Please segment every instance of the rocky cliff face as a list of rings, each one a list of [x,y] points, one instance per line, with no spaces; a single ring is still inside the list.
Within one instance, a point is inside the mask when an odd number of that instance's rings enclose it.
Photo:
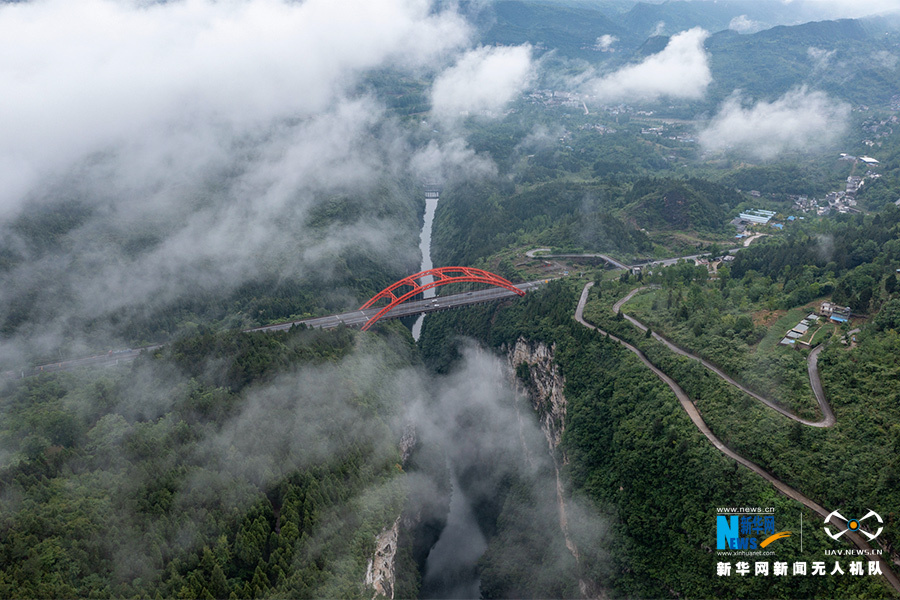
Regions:
[[[375,550],[373,556],[369,559],[365,579],[365,585],[374,591],[373,598],[381,596],[393,599],[396,585],[396,558],[399,542],[401,526],[408,528],[414,527],[418,522],[416,517],[399,515],[392,526],[386,528],[375,537]],[[409,423],[404,429],[400,442],[401,464],[405,466],[418,441],[415,427]]]
[[[376,537],[375,552],[368,564],[365,582],[367,586],[375,591],[373,598],[379,595],[393,599],[395,584],[395,560],[398,544],[401,517],[398,517],[391,527],[384,530]]]
[[[554,360],[555,345],[549,346],[539,342],[532,342],[520,337],[513,346],[507,350],[507,360],[514,374],[515,384],[519,390],[524,386],[539,417],[542,430],[548,442],[549,450],[556,467],[556,487],[560,528],[564,535],[567,547],[577,562],[582,562],[578,548],[569,532],[566,496],[558,465],[567,463],[566,454],[558,449],[566,426],[567,401],[564,394],[565,380]],[[580,592],[584,598],[605,598],[602,589],[596,582],[581,578],[578,583]]]
[[[516,385],[520,387],[524,384],[532,400],[533,407],[539,416],[543,433],[547,439],[550,450],[554,455],[565,429],[566,417],[566,399],[563,393],[565,381],[553,359],[555,347],[540,343],[530,342],[520,337],[513,347],[508,350],[507,357],[511,368],[518,375]],[[526,381],[522,381],[521,375],[526,375]],[[527,369],[521,368],[522,364],[527,365]],[[563,456],[563,463],[567,462]]]

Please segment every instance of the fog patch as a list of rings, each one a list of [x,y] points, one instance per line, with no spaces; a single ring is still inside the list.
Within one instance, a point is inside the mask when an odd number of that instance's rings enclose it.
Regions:
[[[481,548],[473,520],[493,526],[496,518],[503,530],[497,540],[488,539],[487,553],[481,564],[491,570],[494,584],[523,593],[520,583],[499,583],[497,577],[523,569],[536,574],[530,581],[551,586],[530,592],[552,594],[553,587],[544,576],[566,580],[577,587],[576,563],[560,528],[560,516],[556,486],[556,470],[529,399],[516,393],[510,384],[511,378],[507,364],[495,356],[471,345],[463,348],[461,365],[451,374],[438,378],[430,388],[431,395],[411,406],[408,417],[416,426],[421,442],[443,450],[458,491],[457,501],[468,501],[473,514],[453,529],[438,543],[453,545],[463,559],[455,565],[429,565],[432,570],[466,570],[474,553]],[[606,543],[607,522],[588,504],[580,503],[573,524],[598,536],[589,540],[580,538],[592,563],[605,560],[602,548]],[[516,539],[515,547],[496,541]],[[442,547],[441,557],[454,552]],[[469,531],[470,535],[459,537],[460,531]],[[468,511],[458,510],[455,514],[465,516]]]
[[[836,50],[827,50],[814,47],[809,47],[807,50],[807,54],[813,64],[814,70],[819,71],[829,69],[832,57],[836,54]]]
[[[900,61],[900,57],[892,53],[885,50],[881,50],[872,54],[872,61],[886,69],[892,70],[895,69]]]
[[[477,153],[461,137],[452,137],[451,139],[441,142],[434,140],[430,141],[427,146],[418,150],[413,154],[410,164],[413,173],[426,181],[436,181],[442,183],[454,181],[475,180],[496,175],[497,167],[490,155],[486,153]]]
[[[830,234],[818,234],[816,237],[817,244],[816,249],[821,259],[825,262],[832,262],[834,255],[834,237]]]
[[[585,90],[601,103],[639,101],[653,101],[664,97],[690,99],[701,99],[712,80],[708,55],[703,44],[709,34],[701,28],[695,28],[674,35],[662,51],[648,57],[638,64],[630,65],[609,74],[593,78],[584,84]]]
[[[766,28],[766,25],[760,22],[751,19],[745,14],[732,18],[728,25],[728,29],[743,34],[753,34]]]
[[[561,125],[557,124],[549,126],[543,124],[539,124],[534,127],[531,132],[527,135],[516,145],[515,150],[519,152],[536,151],[542,151],[550,149],[559,144],[559,140],[565,133],[565,128]]]
[[[480,47],[466,53],[451,67],[439,74],[433,85],[431,97],[433,114],[442,121],[451,122],[471,114],[489,116],[501,110],[524,90],[536,78],[531,56],[532,52],[531,45],[503,47]]]
[[[604,34],[596,39],[594,49],[603,52],[613,52],[615,51],[613,47],[614,45],[619,39],[618,37],[608,34]]]
[[[833,99],[823,92],[808,90],[805,86],[790,91],[780,98],[771,102],[760,101],[749,105],[738,92],[725,101],[706,128],[699,133],[699,140],[705,150],[715,152],[728,151],[752,156],[764,160],[770,160],[785,152],[815,153],[838,141],[847,131],[850,109],[846,103]]]

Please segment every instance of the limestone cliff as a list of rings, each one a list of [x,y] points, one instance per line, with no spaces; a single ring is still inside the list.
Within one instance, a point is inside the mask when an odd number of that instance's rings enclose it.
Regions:
[[[397,568],[396,563],[401,527],[414,527],[417,523],[416,518],[400,514],[391,526],[386,528],[375,537],[375,548],[373,556],[369,559],[365,579],[365,584],[367,588],[374,590],[373,598],[381,596],[393,599],[396,586]],[[401,465],[405,466],[418,441],[416,430],[412,424],[408,424],[404,429],[400,441]]]
[[[566,399],[563,392],[565,381],[553,359],[555,347],[540,343],[530,342],[520,337],[507,354],[509,364],[517,376],[516,386],[525,385],[532,401],[533,406],[539,416],[542,430],[548,442],[550,450],[555,453],[565,429],[566,415]],[[526,375],[526,382],[520,379],[521,375]],[[527,370],[522,368],[523,364],[528,366]],[[562,456],[563,463],[568,462]]]
[[[376,537],[375,552],[368,564],[365,581],[367,587],[375,590],[373,598],[379,595],[394,599],[395,577],[395,559],[397,551],[400,526],[400,517],[398,517],[390,528],[386,528]]]
[[[564,394],[565,380],[554,360],[555,345],[549,346],[539,342],[532,342],[520,337],[513,346],[507,350],[507,359],[514,376],[516,388],[520,390],[523,384],[539,417],[541,428],[548,442],[549,450],[556,468],[556,487],[560,528],[564,535],[567,547],[577,562],[582,562],[578,548],[571,535],[568,524],[566,495],[559,470],[559,463],[566,464],[569,459],[559,447],[566,425],[567,401]],[[585,579],[579,579],[579,592],[586,598],[605,598],[602,589],[596,582]]]

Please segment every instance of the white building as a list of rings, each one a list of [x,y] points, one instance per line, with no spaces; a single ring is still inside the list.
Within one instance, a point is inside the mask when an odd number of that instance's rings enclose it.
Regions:
[[[776,213],[772,211],[757,209],[753,209],[739,214],[739,218],[754,223],[767,224]]]

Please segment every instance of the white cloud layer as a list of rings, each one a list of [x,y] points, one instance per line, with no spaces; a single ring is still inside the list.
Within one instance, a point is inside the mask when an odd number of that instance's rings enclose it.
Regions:
[[[480,47],[467,52],[457,63],[440,74],[435,81],[432,90],[432,105],[434,114],[443,121],[453,120],[464,114],[500,111],[530,84],[535,76],[530,45],[509,47]]]
[[[56,350],[65,339],[72,353],[83,352],[107,331],[111,338],[123,332],[103,329],[111,314],[140,318],[180,300],[212,293],[226,295],[244,283],[274,274],[293,280],[332,276],[343,268],[339,253],[351,248],[385,264],[418,263],[416,242],[405,228],[415,227],[414,201],[398,181],[410,182],[425,164],[447,176],[462,172],[491,172],[493,166],[456,141],[423,151],[414,165],[411,132],[401,129],[367,89],[366,75],[385,68],[417,73],[438,71],[469,46],[473,30],[456,11],[436,9],[431,0],[188,0],[160,3],[139,0],[37,0],[0,5],[0,246],[17,257],[12,267],[0,271],[0,324],[21,305],[31,310],[28,320],[0,342],[0,361],[21,362],[25,355]],[[36,249],[14,224],[18,218],[60,208],[75,206],[81,216],[52,249]],[[407,222],[365,216],[308,227],[321,205],[346,198],[365,203],[388,202],[409,210]],[[465,65],[480,56],[485,64],[458,83],[479,90],[486,72],[502,80],[513,58],[530,65],[529,50],[478,50],[459,61]],[[481,105],[495,107],[516,87],[509,82]],[[79,336],[85,323],[93,323],[92,338],[84,342]]]
[[[597,38],[595,45],[595,49],[602,51],[607,51],[611,50],[612,46],[618,41],[618,37],[609,34],[605,34]]]
[[[0,5],[0,89],[4,90],[0,115],[0,180],[6,182],[0,194],[0,216],[10,211],[39,179],[85,155],[124,143],[134,143],[150,132],[179,131],[202,124],[239,129],[267,124],[273,118],[308,115],[328,108],[362,71],[391,64],[418,68],[444,58],[445,53],[466,43],[470,30],[455,13],[431,13],[428,0],[308,0],[299,4],[280,0],[221,1],[197,0],[155,4],[108,0],[86,0],[76,3],[59,0],[39,0],[32,2]]]
[[[586,82],[586,89],[601,102],[651,101],[664,97],[698,99],[702,97],[712,80],[707,53],[703,44],[709,33],[700,28],[695,28],[675,35],[661,52],[648,57],[639,64],[631,65],[609,74]]]
[[[757,21],[752,20],[746,15],[740,15],[735,17],[729,22],[728,29],[744,34],[753,33],[757,32],[765,28],[765,25]]]
[[[766,160],[788,151],[815,152],[838,140],[847,130],[850,108],[847,104],[831,99],[825,92],[811,91],[803,87],[792,90],[773,102],[760,102],[746,107],[737,93],[727,100],[705,130],[699,134],[699,141],[707,151],[733,151]]]
[[[793,3],[800,6],[812,15],[821,19],[858,18],[873,15],[895,13],[900,12],[900,2],[894,0],[783,0],[785,4]]]

